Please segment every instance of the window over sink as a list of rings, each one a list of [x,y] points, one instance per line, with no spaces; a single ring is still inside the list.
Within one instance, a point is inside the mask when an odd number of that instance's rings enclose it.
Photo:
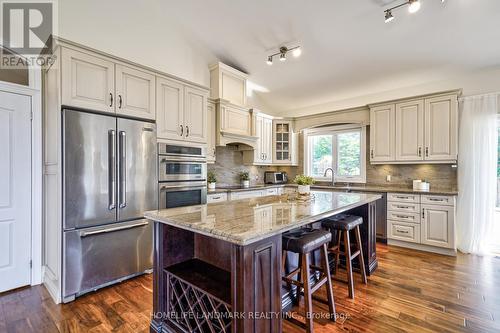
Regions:
[[[337,182],[358,183],[366,183],[366,127],[355,125],[342,125],[305,130],[305,173],[318,181],[327,181],[331,180],[331,175],[324,176],[325,170],[331,167],[335,172],[335,179]]]

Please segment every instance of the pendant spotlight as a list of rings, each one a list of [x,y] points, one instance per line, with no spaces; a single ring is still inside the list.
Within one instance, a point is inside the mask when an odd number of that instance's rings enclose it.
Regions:
[[[388,23],[394,20],[393,11],[394,10],[404,6],[408,6],[408,10],[411,14],[415,13],[419,11],[421,7],[421,0],[408,0],[403,3],[395,6],[384,11],[385,21],[385,23]],[[445,3],[445,0],[438,0],[442,3]]]
[[[290,51],[294,57],[298,57],[301,55],[302,51],[301,47],[297,46],[289,48],[283,46],[279,48],[279,52],[276,53],[268,56],[266,62],[269,66],[273,64],[273,59],[275,56],[279,56],[279,60],[284,63],[287,59],[287,55]]]

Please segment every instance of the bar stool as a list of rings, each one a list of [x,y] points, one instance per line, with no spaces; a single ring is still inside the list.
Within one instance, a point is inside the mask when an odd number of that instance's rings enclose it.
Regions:
[[[346,264],[348,285],[349,297],[354,300],[354,285],[352,267],[352,260],[359,256],[359,261],[363,284],[367,284],[367,280],[365,268],[359,227],[363,222],[362,217],[352,215],[340,214],[322,221],[322,226],[332,232],[336,231],[338,235],[336,244],[329,248],[329,252],[334,253],[335,255],[335,275],[337,274],[340,256],[341,255],[345,256],[346,260]],[[356,241],[356,251],[351,254],[351,244],[349,234],[350,230],[354,230]],[[341,242],[343,238],[344,250],[341,252]]]
[[[283,259],[283,267],[284,265],[287,251],[299,254],[299,267],[282,278],[288,285],[292,284],[298,287],[297,293],[299,300],[302,287],[304,291],[306,316],[306,332],[313,333],[312,302],[312,294],[317,291],[320,287],[326,284],[328,301],[330,316],[330,320],[335,321],[335,307],[328,258],[328,252],[327,245],[331,240],[331,233],[325,230],[320,230],[309,228],[302,228],[285,233],[282,237]],[[310,254],[314,251],[321,248],[321,254],[322,268],[311,264]],[[310,271],[311,269],[316,272],[320,272],[320,279],[311,286],[310,281],[311,276]],[[298,274],[299,276],[298,281],[290,278]]]

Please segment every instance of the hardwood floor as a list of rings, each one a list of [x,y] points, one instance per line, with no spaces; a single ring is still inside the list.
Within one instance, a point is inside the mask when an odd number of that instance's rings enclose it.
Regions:
[[[459,254],[456,258],[379,245],[376,249],[380,268],[369,278],[367,287],[362,284],[358,273],[355,278],[356,300],[349,299],[346,284],[334,281],[334,291],[337,313],[346,314],[347,318],[339,318],[336,324],[324,318],[314,319],[314,332],[487,332],[500,332],[500,258],[484,258]],[[69,304],[55,305],[44,287],[38,286],[0,294],[0,332],[148,332],[152,300],[152,276],[147,275],[84,296]],[[284,332],[304,332],[304,329],[284,320]],[[328,314],[328,305],[314,301],[314,309],[317,314]],[[324,297],[324,291],[319,296]]]

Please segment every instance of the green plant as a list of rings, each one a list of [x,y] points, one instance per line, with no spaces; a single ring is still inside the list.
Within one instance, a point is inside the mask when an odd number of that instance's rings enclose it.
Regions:
[[[216,183],[217,181],[217,179],[215,173],[213,171],[209,171],[207,174],[207,182],[210,183]]]
[[[241,181],[249,181],[250,179],[249,172],[245,171],[241,172],[240,172],[239,176]]]
[[[295,183],[298,185],[312,185],[316,182],[315,181],[312,177],[303,175],[297,175],[294,180],[294,184]]]

